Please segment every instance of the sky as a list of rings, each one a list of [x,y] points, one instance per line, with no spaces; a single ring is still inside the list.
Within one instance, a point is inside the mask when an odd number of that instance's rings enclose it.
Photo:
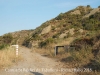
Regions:
[[[61,13],[63,13],[73,9],[80,5],[85,6],[89,5],[93,8],[97,8],[100,4],[100,0],[0,0],[0,35],[2,35],[6,33],[13,32],[17,31],[24,30],[34,29],[41,25],[43,23],[53,18],[54,18]]]

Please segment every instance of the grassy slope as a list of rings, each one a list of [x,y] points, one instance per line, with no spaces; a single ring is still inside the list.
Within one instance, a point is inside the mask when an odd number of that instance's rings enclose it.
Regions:
[[[5,48],[1,50],[0,51],[0,69],[11,66],[12,65],[22,59],[21,58],[20,56],[16,57],[16,53],[15,48],[11,47],[6,47],[8,48]]]
[[[54,47],[57,45],[67,45],[69,40],[68,38],[73,37],[74,39],[74,41],[69,44],[76,44],[74,43],[78,44],[79,48],[77,47],[76,46],[76,50],[72,51],[71,51],[68,53],[63,50],[64,49],[59,49],[59,53],[56,57],[57,59],[58,57],[61,61],[66,63],[66,65],[70,64],[70,67],[79,67],[83,68],[85,67],[90,68],[94,71],[92,72],[88,72],[90,73],[85,72],[81,73],[77,73],[80,75],[89,75],[87,74],[95,75],[99,75],[100,73],[100,46],[99,48],[100,43],[98,42],[100,42],[100,38],[99,36],[100,34],[98,33],[100,29],[100,12],[97,12],[93,14],[88,17],[84,18],[84,16],[88,14],[92,10],[94,9],[90,8],[85,8],[81,6],[78,8],[77,9],[80,10],[81,14],[82,15],[73,15],[75,14],[71,15],[70,13],[76,10],[76,9],[72,10],[68,12],[59,14],[57,17],[49,21],[48,21],[38,28],[37,28],[35,33],[38,34],[42,32],[43,28],[44,28],[49,25],[52,25],[52,30],[48,33],[41,36],[41,37],[45,39],[41,42],[40,43],[40,48],[42,45],[42,50],[37,50],[37,51],[48,55],[54,57]],[[59,36],[60,35],[65,32],[69,30],[70,28],[74,28],[75,30],[75,34],[71,36],[70,34],[68,37],[67,37],[60,39]],[[77,32],[80,28],[84,30],[84,33],[81,33]],[[86,12],[83,10],[87,10]]]

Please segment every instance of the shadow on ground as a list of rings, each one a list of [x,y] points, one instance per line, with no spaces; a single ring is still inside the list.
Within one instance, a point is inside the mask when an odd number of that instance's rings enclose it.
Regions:
[[[89,63],[83,67],[87,67],[92,68],[93,71],[97,71],[100,72],[100,63],[98,61],[92,60],[91,59],[90,63]]]
[[[74,60],[73,57],[69,56],[69,57],[61,59],[62,62],[72,62]]]
[[[33,72],[31,71],[29,72],[35,75],[44,75],[42,74],[37,72]]]
[[[50,55],[44,54],[40,55],[46,57]]]

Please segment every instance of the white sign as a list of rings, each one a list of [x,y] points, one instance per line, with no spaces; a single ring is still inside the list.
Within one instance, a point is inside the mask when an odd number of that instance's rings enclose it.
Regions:
[[[18,47],[20,46],[16,45],[11,45],[16,47],[16,57],[18,57]]]

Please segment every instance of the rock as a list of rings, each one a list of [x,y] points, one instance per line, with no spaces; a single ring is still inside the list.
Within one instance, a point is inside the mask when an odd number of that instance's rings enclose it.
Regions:
[[[83,29],[79,29],[79,32],[82,33],[85,31]]]
[[[71,12],[71,15],[75,14],[75,15],[79,14],[77,15],[81,15],[80,11],[78,10],[74,10],[76,11]]]
[[[90,13],[85,15],[83,18],[89,17],[90,16],[96,13],[96,12],[100,12],[99,8],[96,8],[91,11],[90,12]]]
[[[69,33],[72,35],[74,35],[74,30],[76,29],[73,28],[71,29],[69,29]]]
[[[63,38],[68,34],[64,33],[60,35],[59,38]]]
[[[45,34],[49,32],[50,32],[51,28],[51,25],[50,25],[46,27],[42,30],[41,34]]]

